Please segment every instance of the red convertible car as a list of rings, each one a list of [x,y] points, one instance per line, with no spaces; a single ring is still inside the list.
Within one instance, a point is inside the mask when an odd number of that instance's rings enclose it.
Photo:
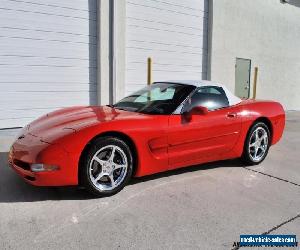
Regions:
[[[240,158],[248,165],[258,164],[264,160],[268,152],[270,146],[278,142],[282,135],[285,124],[285,112],[279,103],[271,101],[242,100],[233,95],[227,88],[222,85],[206,81],[168,81],[166,82],[157,82],[123,99],[114,105],[74,107],[62,109],[45,115],[34,121],[23,129],[11,148],[9,155],[10,166],[29,183],[39,186],[54,186],[81,185],[91,192],[99,196],[115,194],[120,191],[133,176],[143,176],[174,169],[207,162],[236,158]]]

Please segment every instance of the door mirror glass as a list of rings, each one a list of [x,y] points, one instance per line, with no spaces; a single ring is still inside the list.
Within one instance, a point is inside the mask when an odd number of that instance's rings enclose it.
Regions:
[[[191,121],[192,120],[192,116],[197,115],[206,115],[209,111],[207,107],[200,106],[197,106],[193,107],[190,111],[183,113],[184,116],[187,121]]]
[[[208,113],[208,108],[203,106],[197,106],[195,107],[194,107],[188,112],[192,115],[204,115]]]

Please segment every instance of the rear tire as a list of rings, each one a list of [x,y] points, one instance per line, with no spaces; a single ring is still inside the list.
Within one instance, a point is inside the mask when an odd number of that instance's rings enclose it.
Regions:
[[[270,131],[268,127],[265,123],[261,122],[256,122],[250,129],[248,133],[245,141],[243,154],[241,158],[243,162],[247,163],[249,165],[256,165],[260,163],[264,160],[268,153],[270,145]]]
[[[131,178],[133,170],[133,160],[131,151],[128,145],[122,140],[115,137],[107,136],[105,137],[101,137],[95,140],[90,147],[85,153],[82,160],[79,175],[80,173],[81,182],[86,189],[91,193],[99,197],[112,195],[121,191]]]

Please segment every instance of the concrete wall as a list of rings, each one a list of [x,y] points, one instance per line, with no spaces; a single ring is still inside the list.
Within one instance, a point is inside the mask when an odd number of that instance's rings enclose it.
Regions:
[[[97,20],[98,20],[97,26],[98,34],[98,56],[97,61],[98,65],[97,80],[97,90],[98,104],[109,104],[109,0],[98,0],[98,8],[97,12],[98,16]]]
[[[126,17],[126,1],[109,0],[98,0],[98,22],[97,26],[98,34],[98,56],[97,89],[98,105],[104,105],[109,104],[112,95],[113,102],[124,97],[125,89],[125,53]],[[110,10],[112,1],[114,1],[113,8],[114,15],[113,22],[110,19]],[[110,70],[112,70],[113,77],[110,80]],[[114,32],[112,37],[110,32]]]
[[[278,0],[211,0],[209,9],[210,13],[210,30],[211,34],[210,63],[210,67],[209,72],[211,80],[222,82],[228,86],[233,92],[235,83],[235,61],[236,57],[252,59],[251,84],[251,89],[253,84],[253,73],[255,65],[259,67],[257,94],[257,99],[269,99],[276,100],[282,103],[287,110],[300,110],[300,0],[291,0],[287,3],[283,4]]]

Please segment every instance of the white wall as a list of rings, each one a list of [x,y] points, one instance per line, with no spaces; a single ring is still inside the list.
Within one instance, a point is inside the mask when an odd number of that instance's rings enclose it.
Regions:
[[[114,28],[112,32],[114,32],[114,41],[112,45],[110,43],[110,24],[110,4],[112,4],[112,0],[98,0],[98,26],[98,65],[97,84],[98,104],[104,105],[109,104],[110,90],[110,84],[114,85],[114,94],[113,92],[114,101],[117,101],[124,97],[125,89],[125,56],[126,48],[125,50],[126,43],[125,39],[126,31],[126,0],[114,0],[114,19],[113,24]],[[113,83],[110,80],[110,70],[111,65],[110,58],[110,46],[113,46],[114,53],[113,57],[114,75]]]
[[[215,81],[224,82],[233,92],[235,83],[235,61],[236,57],[252,59],[251,87],[252,89],[254,67],[258,65],[259,69],[257,92],[257,99],[269,99],[276,100],[282,103],[287,110],[300,110],[300,1],[296,0],[290,0],[290,3],[283,4],[278,0],[211,0],[210,13],[212,21],[211,36],[211,62],[210,69],[211,79]]]

